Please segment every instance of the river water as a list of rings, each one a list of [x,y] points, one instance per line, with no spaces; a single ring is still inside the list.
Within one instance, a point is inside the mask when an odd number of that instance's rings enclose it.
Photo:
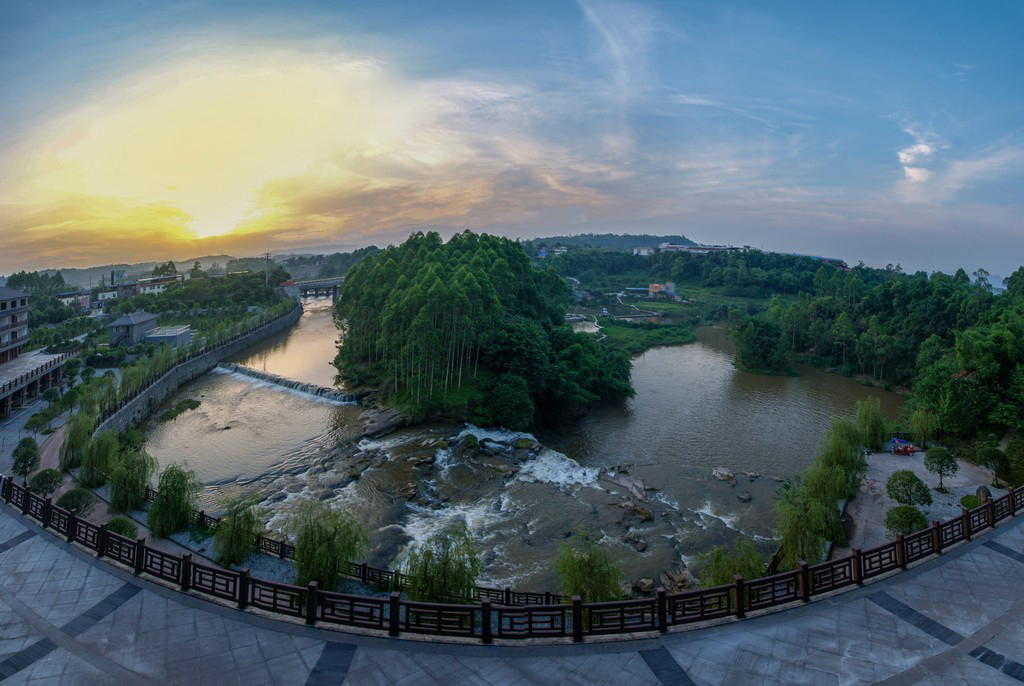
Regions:
[[[467,522],[481,546],[487,582],[554,591],[553,559],[568,531],[586,528],[611,546],[629,580],[653,576],[722,542],[745,536],[767,552],[771,549],[772,501],[780,480],[796,473],[813,458],[817,444],[835,414],[851,414],[856,400],[872,395],[880,398],[887,415],[895,416],[902,402],[899,396],[811,368],[801,368],[799,377],[766,377],[739,372],[732,365],[733,350],[722,328],[704,327],[694,344],[653,349],[635,358],[632,379],[637,396],[621,404],[598,407],[574,423],[543,428],[535,436],[546,447],[536,456],[519,463],[510,454],[461,460],[455,450],[424,446],[425,441],[469,433],[507,442],[526,435],[445,424],[413,426],[377,440],[361,440],[360,408],[323,400],[249,377],[215,370],[181,389],[167,404],[192,396],[203,405],[164,424],[150,418],[145,427],[148,449],[162,465],[185,459],[205,484],[201,502],[213,512],[228,498],[255,492],[262,499],[270,529],[281,529],[289,512],[307,497],[333,501],[349,509],[371,530],[371,563],[388,566],[410,541],[420,541],[459,518]],[[305,300],[306,311],[295,328],[245,350],[230,361],[304,382],[333,386],[336,333],[328,300]],[[651,488],[640,503],[613,478],[625,474]],[[712,478],[711,470],[722,465],[737,474],[732,484]]]

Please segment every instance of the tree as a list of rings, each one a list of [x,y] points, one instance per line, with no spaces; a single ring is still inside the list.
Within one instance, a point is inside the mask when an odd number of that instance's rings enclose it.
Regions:
[[[95,423],[95,419],[91,414],[80,409],[78,413],[73,416],[68,425],[60,451],[59,461],[61,470],[70,470],[79,466],[87,452],[93,427]]]
[[[59,389],[52,385],[42,392],[42,397],[50,406],[61,399],[61,394]]]
[[[286,528],[294,536],[295,548],[296,585],[305,585],[315,580],[321,588],[331,590],[336,588],[346,562],[358,560],[365,552],[368,545],[368,537],[364,528],[349,513],[334,509],[320,501],[308,501],[303,503],[289,521]]]
[[[477,578],[481,570],[481,563],[466,523],[460,521],[448,529],[435,534],[423,544],[408,549],[400,566],[406,593],[411,600],[429,602],[471,602]]]
[[[56,502],[57,506],[70,512],[78,516],[86,516],[93,510],[95,503],[95,497],[91,491],[85,488],[78,487],[70,490],[61,495]]]
[[[929,440],[935,431],[937,426],[935,415],[928,408],[921,406],[916,406],[912,413],[909,420],[910,428],[914,435],[915,439],[921,448],[926,448]]]
[[[256,505],[258,501],[254,498],[237,499],[230,503],[216,528],[214,538],[214,551],[215,559],[220,565],[233,566],[240,564],[248,553],[255,549],[256,539],[263,531],[262,512]]]
[[[64,477],[59,470],[50,468],[39,471],[31,480],[31,490],[36,493],[44,497],[48,497],[63,483]]]
[[[944,493],[946,490],[943,485],[943,478],[951,476],[957,473],[959,469],[958,461],[950,451],[942,447],[934,447],[926,451],[924,458],[924,466],[930,472],[939,476],[939,484],[937,490]]]
[[[64,363],[62,372],[64,380],[68,382],[69,386],[73,384],[82,366],[82,361],[77,357],[73,357]]]
[[[177,270],[176,266],[172,260],[170,260],[166,263],[159,264],[153,269],[152,276],[156,277],[163,276],[172,276],[177,274]]]
[[[886,484],[886,490],[889,497],[901,505],[914,506],[932,504],[932,497],[927,487],[921,479],[911,470],[896,470],[889,477]]]
[[[856,406],[856,424],[863,440],[869,450],[876,451],[882,450],[885,441],[886,421],[881,406],[880,401],[876,396],[857,401]]]
[[[917,508],[910,505],[899,505],[888,510],[885,517],[885,524],[889,537],[895,539],[899,534],[908,535],[924,529],[928,526],[926,518]]]
[[[31,437],[24,437],[19,442],[14,449],[12,453],[12,472],[23,477],[23,483],[27,484],[27,478],[30,473],[39,468],[40,460],[38,445],[35,439]]]
[[[181,465],[173,464],[164,469],[159,478],[157,495],[149,510],[147,521],[153,535],[159,538],[165,538],[174,533],[186,529],[191,524],[195,509],[195,502],[200,489],[200,485],[194,472]]]
[[[77,477],[78,482],[83,486],[90,488],[102,486],[106,481],[117,457],[120,447],[116,432],[112,430],[105,430],[90,442],[84,456]]]
[[[555,572],[561,590],[568,595],[579,595],[584,602],[596,602],[619,599],[622,593],[621,588],[622,574],[618,565],[610,556],[606,548],[602,546],[587,532],[583,531],[574,535],[571,541],[560,544],[558,555],[555,562]]]
[[[732,546],[726,544],[718,545],[709,552],[700,554],[697,559],[696,567],[701,587],[706,588],[733,583],[734,576],[738,575],[746,579],[755,579],[761,576],[763,562],[759,553],[749,541],[741,540],[736,540]]]
[[[525,431],[531,424],[534,412],[534,408],[527,383],[523,378],[514,374],[505,374],[496,381],[487,394],[486,407],[488,419],[486,423],[502,426],[515,431]]]
[[[80,376],[83,382],[89,381],[90,379],[94,377],[96,371],[94,367],[88,366],[84,366],[80,372]]]
[[[125,450],[116,459],[109,475],[110,493],[110,505],[112,510],[118,512],[127,512],[141,508],[146,501],[146,489],[157,469],[157,464],[155,459],[142,450]]]

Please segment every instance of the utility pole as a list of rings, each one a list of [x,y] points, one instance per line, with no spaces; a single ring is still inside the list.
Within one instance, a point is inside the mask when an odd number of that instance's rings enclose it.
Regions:
[[[269,272],[270,254],[269,252],[264,256],[266,257],[265,270],[265,287],[269,288]]]

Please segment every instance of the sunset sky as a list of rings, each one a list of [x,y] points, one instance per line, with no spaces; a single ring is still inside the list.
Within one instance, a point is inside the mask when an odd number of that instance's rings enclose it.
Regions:
[[[152,2],[147,0],[82,2],[4,0],[0,5],[0,271],[188,257],[225,252],[237,255],[331,244],[356,246],[400,240],[412,230],[434,228],[445,234],[466,228],[522,237],[581,232],[682,233],[700,242],[746,244],[927,270],[983,267],[1006,276],[1024,261],[1024,2],[977,2],[540,2]]]

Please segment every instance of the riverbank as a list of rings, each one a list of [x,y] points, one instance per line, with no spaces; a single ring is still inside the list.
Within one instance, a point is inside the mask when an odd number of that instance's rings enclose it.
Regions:
[[[974,495],[979,486],[986,486],[996,499],[1008,491],[993,485],[993,474],[987,469],[963,460],[958,460],[959,470],[956,475],[944,478],[943,483],[948,492],[943,494],[935,490],[939,478],[925,469],[924,464],[925,451],[919,451],[912,456],[894,455],[888,452],[877,452],[866,455],[867,465],[858,494],[847,503],[844,517],[849,541],[849,547],[832,549],[832,558],[836,559],[850,554],[850,547],[865,549],[881,545],[889,541],[884,522],[886,512],[897,505],[886,493],[886,482],[893,472],[904,469],[911,470],[928,485],[933,501],[931,507],[921,508],[928,520],[944,521],[961,513],[960,499],[966,495]]]
[[[696,336],[691,327],[679,324],[653,322],[642,320],[627,320],[610,317],[599,317],[597,323],[603,336],[602,343],[623,350],[632,355],[637,355],[657,346],[683,345],[696,341]]]

